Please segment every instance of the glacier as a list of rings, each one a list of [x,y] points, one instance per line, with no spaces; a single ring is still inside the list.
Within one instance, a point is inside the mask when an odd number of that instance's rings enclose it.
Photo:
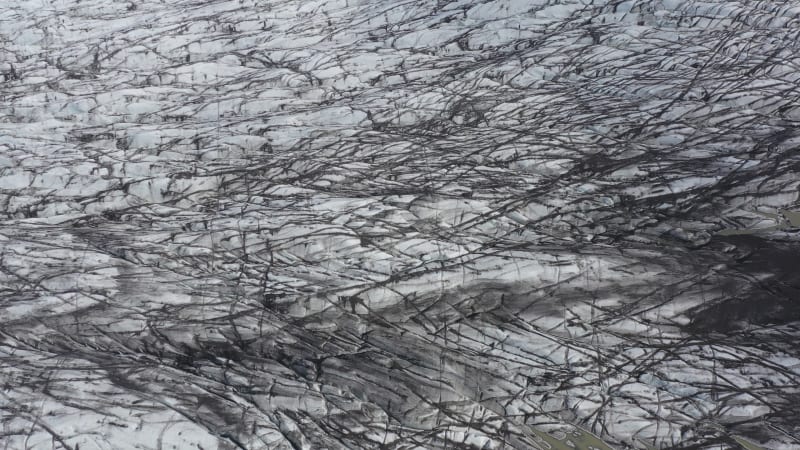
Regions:
[[[800,3],[795,0],[191,0],[6,0],[0,7],[0,442],[6,449],[657,449],[800,449],[800,105]]]

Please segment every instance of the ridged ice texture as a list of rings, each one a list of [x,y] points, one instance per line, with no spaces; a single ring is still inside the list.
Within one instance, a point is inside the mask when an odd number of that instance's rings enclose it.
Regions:
[[[800,179],[800,7],[798,1],[557,0],[438,1],[434,0],[4,0],[0,7],[0,447],[10,449],[244,448],[261,449],[562,448],[570,438],[581,448],[605,448],[589,432],[616,448],[735,448],[737,436],[775,450],[800,447],[800,300],[798,187]]]

